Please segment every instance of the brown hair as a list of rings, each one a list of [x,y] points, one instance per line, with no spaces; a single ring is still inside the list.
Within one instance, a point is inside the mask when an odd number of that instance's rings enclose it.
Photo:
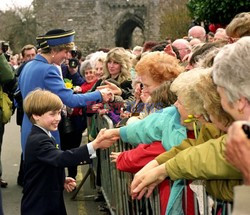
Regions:
[[[161,109],[172,105],[176,102],[177,98],[177,96],[170,90],[170,86],[171,86],[173,80],[170,80],[163,83],[153,91],[150,97],[150,99],[149,103],[152,103],[156,109]]]
[[[107,65],[110,60],[112,60],[116,62],[121,65],[121,70],[117,80],[119,84],[127,80],[130,80],[131,78],[130,70],[132,66],[132,62],[128,53],[125,49],[120,47],[116,47],[116,48],[111,49],[108,53],[103,66],[104,76],[104,80],[108,79],[110,78],[110,74],[108,70],[108,66]]]
[[[242,12],[244,13],[237,14],[229,24],[226,28],[226,34],[231,37],[235,38],[239,38],[245,36],[250,36],[250,12]]]
[[[22,48],[21,52],[23,58],[24,56],[25,58],[24,54],[25,56],[25,51],[28,50],[34,49],[37,54],[37,49],[34,45],[30,44],[26,45]]]
[[[32,123],[36,123],[35,122],[32,116],[34,113],[34,115],[38,115],[40,116],[49,111],[53,111],[60,110],[63,106],[63,104],[60,98],[55,94],[49,91],[40,89],[37,89],[32,91],[25,97],[23,104],[24,113],[25,112]]]
[[[209,115],[211,115],[214,117],[225,126],[229,126],[234,120],[233,119],[228,113],[224,111],[221,105],[221,100],[219,95],[217,91],[217,87],[214,83],[212,79],[211,74],[206,74],[201,77],[200,81],[195,87],[197,91],[201,92],[200,97],[203,101],[204,107]]]

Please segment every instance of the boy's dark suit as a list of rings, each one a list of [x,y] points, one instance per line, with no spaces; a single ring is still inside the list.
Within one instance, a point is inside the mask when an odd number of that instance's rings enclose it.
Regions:
[[[63,198],[64,182],[65,178],[64,167],[77,165],[81,163],[90,163],[91,161],[86,144],[78,148],[66,151],[62,151],[56,147],[55,141],[51,138],[40,128],[33,125],[30,135],[28,137],[25,151],[26,157],[25,155],[24,167],[25,171],[23,195],[21,207],[21,215],[65,215],[66,211]]]

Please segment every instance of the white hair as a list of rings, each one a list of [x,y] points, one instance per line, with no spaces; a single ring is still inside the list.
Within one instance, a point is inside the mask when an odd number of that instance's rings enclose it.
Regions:
[[[233,102],[237,100],[242,96],[246,98],[250,102],[250,36],[247,36],[240,39],[235,43],[224,46],[214,59],[213,70],[213,79],[216,85],[224,88],[227,95],[229,102]]]

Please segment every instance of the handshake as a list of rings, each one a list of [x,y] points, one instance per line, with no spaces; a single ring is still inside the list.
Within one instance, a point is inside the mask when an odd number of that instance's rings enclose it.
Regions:
[[[98,90],[102,93],[104,102],[105,102],[106,99],[111,99],[106,102],[112,102],[114,99],[114,95],[122,96],[120,95],[122,95],[122,91],[119,87],[112,83],[107,81],[104,81],[104,85],[97,87],[97,91]],[[104,96],[103,94],[104,92]]]
[[[94,150],[99,149],[105,149],[109,147],[115,143],[120,137],[119,129],[108,129],[108,131],[105,127],[103,130],[102,128],[93,142],[93,146]]]
[[[109,89],[108,88],[104,88],[102,89],[98,89],[102,96],[103,102],[104,103],[108,103],[113,101],[114,100],[114,96],[113,92]]]

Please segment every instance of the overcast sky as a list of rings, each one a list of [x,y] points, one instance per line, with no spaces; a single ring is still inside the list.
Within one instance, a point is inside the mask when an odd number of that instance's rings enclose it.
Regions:
[[[3,10],[4,11],[8,9],[13,7],[14,5],[18,7],[26,7],[30,5],[31,5],[31,4],[33,0],[0,0],[0,10]]]

